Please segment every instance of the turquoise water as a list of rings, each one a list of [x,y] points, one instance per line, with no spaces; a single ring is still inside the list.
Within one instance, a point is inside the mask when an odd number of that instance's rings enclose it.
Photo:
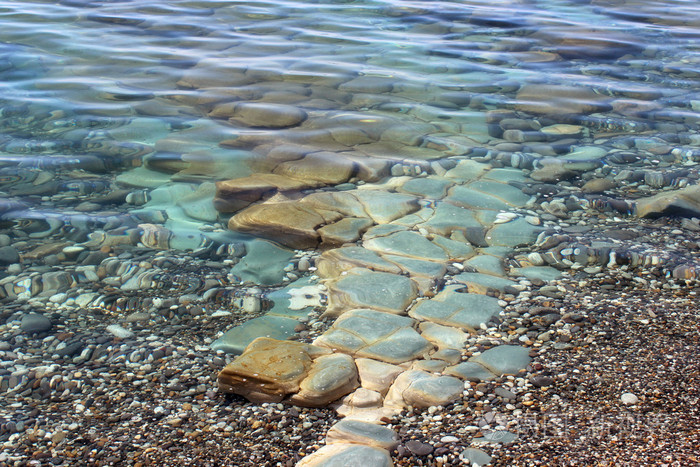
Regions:
[[[430,161],[472,159],[491,165],[532,169],[542,157],[565,157],[579,146],[594,144],[632,151],[603,159],[603,175],[616,172],[615,163],[634,164],[644,171],[693,165],[700,155],[697,131],[700,106],[698,45],[700,8],[695,1],[651,1],[349,2],[77,1],[0,3],[0,183],[3,219],[35,236],[62,232],[72,241],[83,242],[95,231],[148,223],[163,225],[186,239],[161,246],[190,250],[213,240],[225,242],[238,238],[226,229],[226,218],[239,207],[212,203],[216,182],[272,172],[282,163],[311,152],[324,151],[323,170],[333,172],[338,158],[391,161],[390,175],[420,173]],[[635,154],[643,142],[625,143],[625,138],[639,135],[672,148],[657,157]],[[346,177],[321,175],[323,186],[376,180],[353,173]],[[659,188],[677,182],[677,175],[657,175]],[[543,138],[539,128],[572,124],[584,130],[556,127]],[[304,148],[272,151],[290,143]]]

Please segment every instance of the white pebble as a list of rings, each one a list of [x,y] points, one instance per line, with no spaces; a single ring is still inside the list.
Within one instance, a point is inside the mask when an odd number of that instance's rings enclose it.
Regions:
[[[626,405],[633,405],[638,403],[639,399],[635,394],[631,393],[623,393],[620,398],[621,402],[625,404]]]

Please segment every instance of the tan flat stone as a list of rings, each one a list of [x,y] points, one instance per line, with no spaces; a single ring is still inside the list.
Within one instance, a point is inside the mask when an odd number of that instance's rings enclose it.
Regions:
[[[299,180],[311,180],[325,184],[332,185],[342,183],[348,180],[352,175],[354,168],[353,163],[338,154],[329,152],[316,152],[308,154],[301,159],[284,162],[280,164],[275,168],[274,173]]]
[[[231,230],[254,234],[261,237],[273,240],[286,246],[300,249],[315,248],[321,239],[315,229],[325,223],[325,219],[318,212],[295,201],[278,202],[271,202],[263,203],[251,206],[230,218],[228,226]]]
[[[288,394],[297,392],[303,379],[306,377],[312,366],[313,358],[332,353],[328,349],[298,342],[281,341],[269,338],[262,337],[255,340],[245,348],[244,353],[227,366],[219,373],[218,380],[220,391],[236,393],[254,402],[278,402],[284,399]]]
[[[304,189],[319,186],[318,182],[302,181],[279,175],[273,174],[263,174],[259,173],[246,177],[217,182],[214,203],[218,211],[223,212],[235,212],[267,196],[270,196],[278,192],[298,191]]]

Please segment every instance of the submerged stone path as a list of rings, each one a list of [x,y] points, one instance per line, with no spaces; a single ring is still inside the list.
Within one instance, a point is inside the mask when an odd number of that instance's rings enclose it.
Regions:
[[[390,192],[382,185],[333,193],[311,194],[294,201],[274,197],[243,210],[231,218],[230,227],[271,234],[278,241],[296,248],[336,243],[323,234],[335,226],[333,219],[345,221],[351,213],[357,221],[335,228],[336,238],[347,239],[345,246],[324,251],[316,260],[319,286],[328,299],[324,315],[335,319],[331,327],[308,346],[268,338],[294,326],[284,324],[274,310],[256,321],[269,324],[255,329],[250,322],[227,333],[212,346],[242,354],[219,374],[220,388],[259,401],[280,401],[309,406],[322,406],[345,395],[335,408],[344,418],[327,435],[327,446],[298,464],[308,466],[351,461],[352,465],[391,465],[389,451],[395,446],[395,436],[377,426],[407,407],[425,408],[444,405],[461,397],[467,384],[490,380],[525,369],[530,362],[529,351],[516,340],[467,359],[463,356],[467,337],[487,328],[503,307],[497,296],[509,287],[514,290],[523,287],[506,276],[505,260],[515,246],[532,245],[543,230],[524,209],[529,197],[507,183],[526,181],[519,169],[488,169],[482,164],[464,159],[440,176],[392,178]],[[295,288],[292,283],[285,292],[293,296]],[[328,366],[321,360],[335,358]],[[242,343],[250,343],[241,351]]]

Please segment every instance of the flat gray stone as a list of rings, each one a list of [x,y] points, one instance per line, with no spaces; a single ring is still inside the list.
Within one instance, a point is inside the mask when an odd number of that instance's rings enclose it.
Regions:
[[[375,424],[356,420],[343,419],[331,427],[326,436],[326,444],[351,443],[367,445],[388,450],[392,450],[398,445],[399,441],[398,434],[389,428]]]
[[[469,362],[477,363],[483,366],[496,375],[511,374],[515,374],[528,366],[531,361],[528,348],[512,345],[500,345],[487,350],[481,354],[470,358]]]
[[[407,195],[377,190],[368,190],[357,190],[353,192],[357,199],[361,202],[370,218],[377,224],[385,224],[416,211],[420,208],[418,201],[415,197]]]
[[[447,254],[450,260],[457,261],[463,261],[469,258],[475,254],[475,251],[473,247],[467,243],[447,238],[440,235],[435,235],[432,242],[442,248]]]
[[[497,257],[489,255],[478,255],[467,260],[464,264],[466,267],[470,267],[474,269],[479,273],[492,275],[493,276],[502,277],[506,275],[502,260]]]
[[[466,285],[470,293],[476,293],[485,294],[490,290],[495,290],[499,292],[504,292],[504,289],[509,286],[516,285],[517,283],[511,280],[491,275],[476,273],[462,273],[455,276],[454,279]]]
[[[440,348],[457,349],[462,349],[464,346],[468,335],[459,329],[452,327],[444,326],[427,321],[420,324],[419,327],[422,336]]]
[[[396,264],[405,272],[412,276],[420,276],[435,279],[443,277],[447,271],[446,267],[443,264],[434,262],[394,255],[383,255],[384,258]]]
[[[531,267],[519,268],[511,270],[510,275],[515,277],[522,276],[530,280],[537,279],[548,282],[561,278],[563,274],[560,270],[549,266],[529,266]]]
[[[490,463],[492,459],[490,455],[483,451],[479,449],[475,448],[468,448],[461,452],[459,456],[461,460],[465,462],[468,466],[473,467],[479,467],[484,466]]]
[[[397,314],[405,313],[406,308],[417,296],[417,285],[407,277],[383,272],[375,272],[368,269],[357,268],[351,270],[334,283],[328,284],[329,292],[329,305],[327,315],[337,315],[349,309],[358,308],[370,308]]]
[[[393,464],[388,451],[375,447],[356,444],[331,444],[323,447],[314,453],[302,459],[297,465],[297,467],[391,467]]]
[[[393,407],[400,407],[411,406],[420,408],[434,406],[444,405],[461,397],[464,386],[459,379],[448,376],[438,376],[419,370],[410,370],[399,375],[387,394],[384,404]]]
[[[242,354],[246,347],[254,340],[259,337],[268,337],[280,340],[285,340],[295,334],[294,328],[300,324],[298,320],[283,317],[266,315],[252,319],[239,326],[232,328],[211,344],[212,350],[216,351],[220,350],[230,354],[238,355]]]
[[[449,197],[444,198],[444,200],[457,206],[469,209],[510,210],[513,206],[502,199],[492,194],[485,193],[465,186],[456,186],[450,189]]]
[[[284,269],[294,255],[293,251],[276,245],[273,243],[265,240],[255,239],[246,244],[247,254],[231,269],[231,273],[240,278],[242,282],[252,282],[259,285],[275,285],[281,283],[285,275]]]
[[[420,357],[432,349],[432,345],[413,329],[413,320],[402,316],[365,309],[357,309],[346,312],[334,323],[332,327],[316,340],[315,344],[360,357],[365,357],[389,363],[401,363]]]
[[[412,178],[403,184],[401,188],[401,191],[411,194],[420,196],[424,198],[435,199],[440,199],[444,197],[448,188],[452,185],[451,181],[435,177],[428,177],[426,178]]]
[[[362,247],[354,246],[329,250],[323,253],[317,262],[318,272],[321,277],[337,277],[342,271],[346,271],[357,267],[369,269],[376,271],[400,274],[401,270],[397,265],[383,258],[373,251]]]
[[[443,373],[449,375],[454,376],[467,381],[476,382],[487,381],[495,379],[497,376],[492,373],[483,366],[475,362],[467,361],[469,362],[463,362],[446,369]]]
[[[538,236],[544,229],[540,227],[531,225],[524,218],[518,218],[509,222],[497,224],[486,233],[486,240],[490,246],[500,246],[513,247],[528,246],[534,244]]]
[[[448,257],[444,250],[416,232],[408,231],[402,231],[383,237],[375,237],[364,242],[364,247],[381,254],[391,254],[403,256],[407,256],[412,258],[436,261],[446,261]]]
[[[465,233],[465,237],[470,239],[470,235],[467,232],[475,231],[480,232],[483,237],[484,228],[482,224],[478,222],[471,210],[467,208],[443,202],[438,202],[433,216],[427,221],[419,226],[430,232],[448,237],[455,231],[460,231]]]
[[[422,321],[429,321],[447,326],[457,327],[465,330],[472,331],[479,329],[482,323],[487,323],[491,317],[500,313],[501,309],[496,298],[490,297],[484,295],[458,292],[462,286],[448,286],[433,299],[421,301],[409,311],[409,316]]]

